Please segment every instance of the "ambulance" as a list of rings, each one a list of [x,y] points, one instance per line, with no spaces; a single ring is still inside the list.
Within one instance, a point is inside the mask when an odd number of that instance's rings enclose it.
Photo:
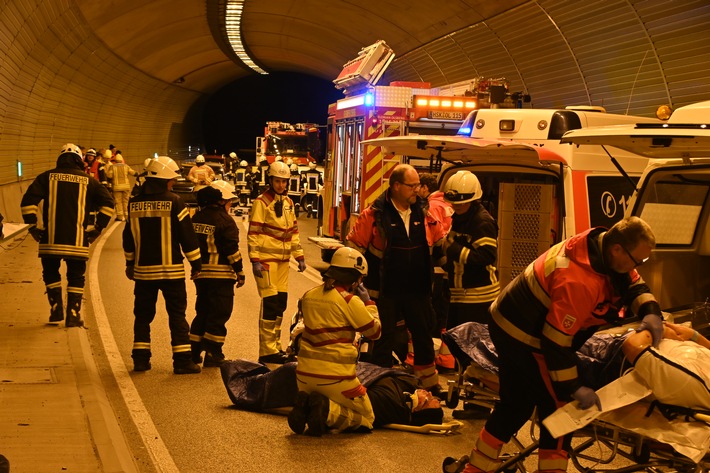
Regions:
[[[679,108],[663,123],[641,123],[619,126],[595,127],[572,130],[562,135],[562,142],[579,149],[605,146],[613,156],[628,151],[648,158],[648,164],[639,180],[636,191],[629,200],[625,215],[638,215],[650,225],[656,238],[656,248],[648,262],[637,268],[665,311],[675,316],[675,321],[691,320],[695,329],[710,336],[710,214],[710,100]]]
[[[594,126],[645,123],[651,125],[661,125],[659,119],[610,114],[599,107],[570,107],[563,109],[482,109],[471,111],[455,137],[429,135],[392,137],[364,141],[363,146],[379,146],[391,159],[406,163],[413,157],[443,164],[439,176],[440,188],[457,170],[466,169],[476,174],[482,184],[484,205],[497,220],[499,227],[499,275],[502,285],[507,284],[533,260],[552,245],[570,236],[594,226],[609,226],[622,218],[648,158],[621,149],[612,155],[601,145],[581,147],[559,141],[566,131]]]

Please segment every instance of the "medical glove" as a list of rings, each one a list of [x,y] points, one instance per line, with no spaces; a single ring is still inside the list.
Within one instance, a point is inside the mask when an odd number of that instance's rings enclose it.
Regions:
[[[601,402],[598,396],[595,391],[590,388],[585,386],[580,386],[572,395],[572,397],[579,402],[580,408],[585,410],[588,409],[594,405],[598,407],[601,412],[602,409]]]
[[[253,262],[252,265],[252,271],[255,277],[261,278],[262,276],[262,272],[267,270],[266,269],[265,267],[262,263],[258,262]]]
[[[304,272],[306,269],[306,265],[305,260],[298,260],[298,271],[300,272]]]
[[[651,333],[653,341],[653,347],[657,348],[660,342],[663,337],[663,333],[664,329],[663,327],[662,318],[658,315],[654,313],[650,313],[643,318],[641,323],[636,330],[638,332],[645,330],[647,330]]]
[[[359,285],[355,287],[355,295],[357,295],[362,301],[366,303],[370,301],[370,298],[369,293],[367,289],[362,282]]]

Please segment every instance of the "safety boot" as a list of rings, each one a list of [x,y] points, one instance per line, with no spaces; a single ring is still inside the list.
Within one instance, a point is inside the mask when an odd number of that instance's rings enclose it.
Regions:
[[[220,367],[223,363],[227,361],[224,355],[221,351],[217,352],[206,352],[203,367]]]
[[[202,351],[204,351],[201,340],[200,342],[191,341],[191,355],[192,361],[196,364],[202,363],[203,359],[201,355]]]
[[[133,360],[134,367],[133,371],[140,372],[147,371],[151,369],[151,365],[150,360],[152,355],[151,350],[147,349],[133,349],[131,356]]]
[[[66,321],[65,323],[66,327],[83,327],[84,323],[80,316],[80,312],[82,301],[82,293],[77,293],[69,292],[67,299],[67,308]]]
[[[195,364],[191,358],[191,353],[179,353],[173,355],[173,370],[174,374],[196,374],[201,372],[201,367],[197,364]]]
[[[50,312],[49,323],[56,323],[61,322],[64,318],[64,312],[62,296],[62,291],[61,286],[57,288],[48,288],[47,291],[48,300],[50,305]]]
[[[307,424],[308,426],[307,435],[319,437],[323,435],[327,430],[327,421],[329,410],[329,399],[323,395],[317,392],[311,392],[308,396],[308,405],[309,411],[307,415]]]

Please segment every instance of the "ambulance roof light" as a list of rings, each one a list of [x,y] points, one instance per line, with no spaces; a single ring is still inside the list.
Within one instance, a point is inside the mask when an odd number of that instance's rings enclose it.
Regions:
[[[372,92],[368,92],[365,94],[364,101],[364,105],[366,106],[370,106],[374,105],[374,95]]]

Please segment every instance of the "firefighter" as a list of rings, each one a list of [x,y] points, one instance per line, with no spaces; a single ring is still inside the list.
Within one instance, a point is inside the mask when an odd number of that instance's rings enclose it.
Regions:
[[[302,172],[304,196],[302,200],[303,207],[307,213],[307,218],[317,218],[318,206],[318,199],[319,189],[323,182],[322,175],[316,168],[316,163],[311,161],[308,165],[309,169],[303,173]]]
[[[127,214],[127,205],[129,200],[131,187],[129,179],[129,176],[136,176],[138,173],[125,163],[121,154],[116,154],[115,159],[116,163],[108,168],[107,175],[112,181],[112,188],[116,209],[116,219],[119,221],[124,221]]]
[[[105,171],[105,166],[97,157],[96,151],[92,148],[86,151],[86,160],[85,167],[86,173],[98,180],[102,185],[108,187],[108,183]]]
[[[446,261],[443,267],[447,272],[450,295],[450,300],[446,328],[450,329],[463,323],[473,321],[485,324],[490,322],[489,308],[500,292],[497,266],[496,268],[498,227],[495,221],[482,205],[480,200],[483,194],[479,180],[475,174],[463,170],[457,172],[447,180],[443,190],[445,200],[453,206],[452,226],[443,245]]]
[[[300,209],[301,193],[302,193],[301,186],[302,181],[301,177],[301,173],[299,172],[298,165],[293,162],[290,166],[290,175],[288,187],[288,194],[294,203],[294,209],[296,217],[298,217],[300,213]]]
[[[226,181],[216,180],[210,185],[197,192],[197,202],[200,209],[192,218],[193,227],[200,243],[200,250],[202,261],[202,270],[195,280],[197,297],[195,305],[196,315],[190,327],[190,335],[192,359],[195,364],[202,362],[201,352],[205,350],[204,367],[219,366],[226,360],[222,350],[227,333],[226,323],[230,319],[233,307],[235,282],[238,289],[245,284],[242,259],[239,249],[239,230],[234,220],[229,213],[232,202],[237,196],[233,192],[234,188]]]
[[[62,260],[66,263],[67,294],[66,327],[83,327],[80,312],[85,281],[86,262],[89,257],[88,247],[108,224],[113,214],[114,203],[107,189],[84,171],[84,163],[80,149],[75,144],[67,143],[62,147],[54,169],[41,173],[28,188],[21,201],[21,212],[25,223],[31,225],[29,232],[34,239],[39,242],[39,256],[41,260],[43,277],[50,306],[49,322],[58,323],[64,320],[64,313],[60,267]],[[89,211],[93,208],[98,210],[93,229],[87,231]],[[43,201],[42,220],[45,228],[38,228],[39,204]]]
[[[248,185],[250,178],[248,164],[246,160],[242,160],[235,172],[235,184],[239,197],[239,205],[245,207],[249,205],[250,201],[250,190],[248,189]]]
[[[292,430],[300,435],[308,424],[308,435],[321,436],[327,427],[334,427],[340,430],[372,429],[375,418],[372,406],[365,387],[361,385],[356,373],[358,350],[354,344],[357,332],[373,340],[379,338],[381,331],[379,316],[375,302],[371,300],[362,280],[368,271],[367,261],[358,250],[342,247],[334,252],[329,268],[323,275],[324,283],[306,292],[301,299],[301,305],[305,329],[301,338],[296,378],[299,391],[296,397],[295,406],[289,415],[288,422]]]
[[[499,358],[500,399],[482,430],[463,472],[496,471],[501,464],[500,452],[504,444],[528,421],[535,409],[538,418],[544,419],[565,403],[577,400],[581,409],[602,408],[600,399],[593,389],[583,385],[578,373],[576,350],[603,324],[619,322],[632,313],[643,320],[636,331],[650,330],[654,348],[659,344],[663,334],[661,308],[636,269],[649,258],[655,245],[655,238],[648,224],[636,216],[617,221],[609,230],[599,227],[587,230],[555,245],[536,259],[505,288],[491,306],[492,321],[489,325],[490,334]],[[570,436],[554,439],[545,427],[540,428],[538,456],[538,472],[567,471]]]
[[[169,157],[161,156],[150,161],[146,170],[146,181],[141,187],[139,194],[129,201],[127,222],[123,232],[123,247],[126,260],[126,276],[135,282],[134,293],[134,340],[132,352],[135,372],[150,370],[151,347],[150,324],[155,317],[158,292],[162,292],[168,314],[173,356],[173,370],[175,374],[200,373],[201,367],[192,361],[189,334],[189,325],[186,319],[187,298],[183,252],[191,267],[191,278],[195,279],[199,275],[202,266],[198,239],[192,226],[189,212],[181,198],[170,190],[179,176],[177,164]]]
[[[306,268],[305,261],[292,201],[287,195],[290,170],[283,162],[277,161],[270,165],[268,178],[270,187],[253,202],[250,217],[248,236],[248,251],[259,294],[262,299],[260,311],[259,334],[259,363],[283,363],[288,361],[288,355],[281,350],[280,339],[282,318],[287,306],[288,288],[289,260],[293,255],[298,264],[299,271],[303,272]]]
[[[235,152],[230,152],[229,156],[229,160],[225,160],[226,162],[226,167],[225,171],[228,172],[233,172],[237,162],[239,161],[238,156]]]
[[[261,155],[258,160],[258,170],[256,192],[257,192],[256,196],[261,195],[267,188],[269,184],[268,178],[270,166],[265,156]]]
[[[195,184],[194,190],[195,192],[204,187],[209,185],[215,178],[215,174],[211,167],[205,164],[205,159],[203,155],[198,155],[195,160],[195,166],[193,166],[188,174],[188,180]]]

